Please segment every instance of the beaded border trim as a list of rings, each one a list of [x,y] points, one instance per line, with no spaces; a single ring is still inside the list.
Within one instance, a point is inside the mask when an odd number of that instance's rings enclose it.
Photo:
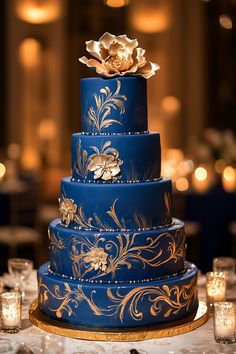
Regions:
[[[156,281],[160,281],[166,279],[168,280],[175,277],[179,275],[182,275],[188,272],[189,267],[185,264],[183,271],[169,275],[161,276],[163,277],[151,278],[142,279],[140,280],[120,281],[114,280],[116,281],[102,280],[93,280],[81,278],[77,278],[70,276],[70,277],[64,274],[60,274],[51,270],[50,267],[50,265],[48,265],[48,272],[53,275],[56,276],[60,277],[64,279],[69,279],[73,281],[79,281],[88,283],[105,284],[132,284],[148,282]]]
[[[83,132],[79,132],[79,134],[83,135],[100,136],[100,135],[103,136],[111,136],[115,135],[113,136],[119,135],[117,136],[122,135],[134,135],[147,134],[151,131],[143,131],[139,132],[141,131],[135,132],[127,132],[121,133],[123,132],[111,133],[103,133],[99,132],[101,133],[93,132],[87,132],[81,131]]]
[[[105,181],[101,180],[92,180],[86,179],[88,180],[77,179],[73,177],[71,177],[71,181],[81,183],[79,182],[86,183],[103,184],[127,184],[138,183],[153,182],[157,182],[162,180],[163,179],[162,175],[161,177],[151,179],[141,180],[126,180],[128,181],[118,180]]]

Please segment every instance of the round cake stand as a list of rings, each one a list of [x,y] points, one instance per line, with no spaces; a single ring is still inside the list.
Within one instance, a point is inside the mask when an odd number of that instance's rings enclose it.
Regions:
[[[201,301],[195,315],[189,316],[183,320],[165,324],[147,327],[134,328],[114,329],[109,328],[107,329],[96,328],[90,329],[70,326],[60,321],[49,318],[41,312],[38,306],[38,301],[34,300],[31,305],[29,311],[29,318],[32,323],[41,329],[51,333],[72,338],[99,341],[121,342],[126,341],[139,341],[158,338],[175,336],[189,332],[203,325],[208,319],[208,313],[206,303]]]

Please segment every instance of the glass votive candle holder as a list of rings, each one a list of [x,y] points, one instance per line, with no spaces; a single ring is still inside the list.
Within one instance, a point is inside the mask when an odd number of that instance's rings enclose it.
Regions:
[[[235,334],[236,326],[236,308],[234,303],[230,302],[216,302],[214,305],[214,335],[216,342],[224,344],[228,344],[235,343],[236,338]]]
[[[213,259],[213,271],[218,272],[225,272],[226,276],[226,280],[228,284],[230,284],[234,281],[235,267],[235,258],[229,257],[219,257]]]
[[[220,302],[225,301],[226,291],[226,282],[225,273],[221,272],[210,272],[206,274],[206,302],[209,309],[213,309],[213,304],[216,302]]]
[[[6,332],[13,333],[20,331],[21,327],[22,302],[21,292],[5,292],[1,294],[1,329]]]

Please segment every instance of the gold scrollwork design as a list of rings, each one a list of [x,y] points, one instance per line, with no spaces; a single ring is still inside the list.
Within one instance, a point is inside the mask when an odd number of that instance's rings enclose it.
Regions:
[[[57,236],[55,233],[51,232],[50,228],[48,228],[48,233],[50,244],[50,246],[54,254],[56,254],[61,250],[66,248],[65,244],[57,233]]]
[[[90,124],[94,126],[97,132],[101,132],[104,129],[114,124],[123,125],[120,121],[113,119],[109,118],[112,110],[120,109],[120,115],[123,115],[125,113],[125,109],[123,101],[127,101],[127,97],[124,95],[120,95],[121,83],[118,79],[116,79],[117,85],[116,91],[113,94],[108,86],[100,89],[101,95],[94,94],[93,96],[96,104],[96,108],[90,107],[88,112],[88,116],[87,118]]]
[[[70,240],[71,244],[69,256],[72,261],[72,273],[75,278],[83,278],[89,273],[96,271],[96,274],[90,277],[91,280],[95,280],[103,277],[108,274],[111,274],[113,279],[118,270],[127,267],[127,269],[132,269],[133,263],[140,262],[144,270],[146,266],[153,267],[159,267],[171,261],[175,262],[179,259],[183,258],[185,254],[185,236],[182,228],[181,230],[177,230],[175,236],[167,232],[160,234],[155,238],[147,237],[145,245],[135,245],[136,239],[140,235],[135,233],[131,235],[127,234],[118,234],[114,240],[110,240],[106,242],[105,238],[96,233],[94,236],[94,241],[87,237],[83,237],[79,235],[73,235]],[[162,239],[169,239],[166,254],[160,246]],[[80,250],[78,252],[78,244]]]
[[[149,314],[153,317],[157,317],[161,312],[165,318],[176,314],[184,308],[187,312],[192,302],[196,300],[197,296],[196,280],[195,276],[189,283],[187,283],[182,286],[174,285],[169,287],[166,283],[160,286],[139,286],[134,288],[127,293],[123,295],[119,289],[113,291],[109,287],[106,292],[106,297],[102,296],[105,305],[102,307],[95,303],[95,299],[96,290],[91,290],[87,296],[84,292],[82,285],[79,285],[73,290],[67,282],[62,285],[56,285],[50,290],[48,286],[44,284],[41,277],[39,279],[39,303],[48,306],[49,310],[55,313],[56,317],[60,318],[63,317],[63,310],[67,313],[69,317],[76,317],[77,311],[73,310],[78,308],[81,303],[85,301],[95,316],[115,316],[120,319],[121,324],[123,322],[124,316],[129,317],[136,321],[142,320],[146,313],[147,307],[145,313],[139,308],[146,297],[146,304],[149,304]],[[46,305],[50,297],[49,305]]]
[[[73,200],[62,196],[59,200],[59,209],[61,213],[62,220],[67,227],[72,220],[78,225],[78,229],[93,230],[115,231],[113,227],[103,222],[99,216],[95,213],[93,213],[93,217],[86,217],[83,210],[82,206],[78,207]],[[149,217],[139,212],[134,211],[132,223],[133,222],[137,229],[148,230],[152,228],[152,224]],[[106,213],[113,221],[119,231],[125,231],[128,229],[126,225],[123,217],[119,218],[115,208],[118,198],[113,201],[113,202],[110,208]]]
[[[175,285],[171,287],[167,285],[146,287],[144,286],[135,288],[125,295],[120,294],[118,289],[114,295],[110,289],[107,290],[107,295],[110,300],[116,304],[112,305],[114,309],[113,315],[118,315],[121,322],[123,322],[124,316],[128,314],[136,321],[142,320],[145,314],[138,307],[145,297],[147,297],[150,304],[149,311],[150,315],[154,317],[163,312],[163,316],[167,318],[172,314],[176,315],[180,310],[184,308],[188,311],[188,309],[193,300],[197,298],[196,281],[194,277],[191,282],[182,286]],[[167,309],[162,305],[166,304]]]

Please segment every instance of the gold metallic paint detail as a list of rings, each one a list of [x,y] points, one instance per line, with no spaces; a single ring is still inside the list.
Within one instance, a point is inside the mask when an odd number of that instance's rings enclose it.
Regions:
[[[114,124],[124,125],[120,121],[113,119],[109,118],[112,114],[112,110],[120,109],[120,115],[124,115],[125,111],[124,105],[122,101],[127,101],[127,97],[124,95],[120,95],[121,82],[116,78],[117,86],[116,92],[112,93],[109,87],[105,87],[100,89],[101,95],[94,94],[93,96],[96,104],[96,108],[92,107],[89,108],[88,115],[87,119],[89,123],[93,124],[97,132],[101,132],[104,129]]]
[[[39,328],[50,333],[73,338],[98,341],[121,342],[127,342],[148,340],[157,338],[170,337],[183,334],[194,330],[203,325],[207,321],[209,316],[206,304],[201,301],[196,314],[190,315],[182,320],[154,326],[135,328],[115,329],[114,330],[110,329],[103,330],[97,328],[93,330],[88,328],[87,330],[76,327],[69,326],[61,321],[52,319],[44,315],[39,308],[37,299],[32,302],[29,311],[29,318],[32,323]]]
[[[182,287],[176,286],[170,287],[167,285],[146,287],[144,286],[135,288],[128,293],[124,296],[119,293],[118,289],[114,295],[110,289],[107,290],[107,295],[110,300],[116,304],[109,307],[114,309],[114,315],[119,316],[121,322],[123,322],[124,313],[128,312],[130,316],[133,320],[138,321],[142,320],[144,314],[139,309],[139,305],[144,297],[147,296],[150,303],[150,315],[155,317],[163,311],[162,303],[166,303],[168,305],[169,309],[164,313],[164,317],[167,318],[172,314],[177,314],[180,310],[184,308],[188,310],[189,306],[193,300],[197,299],[196,279],[193,279],[190,283],[186,284]],[[173,298],[172,300],[171,295]]]
[[[164,196],[164,200],[166,211],[166,215],[167,221],[171,219],[171,197],[169,192],[165,192]]]
[[[125,222],[123,218],[122,217],[120,221],[116,213],[115,207],[117,200],[118,202],[118,197],[113,203],[109,211],[107,211],[107,213],[112,219],[118,227],[120,230],[124,230],[126,229]]]
[[[107,289],[106,295],[110,303],[106,308],[101,308],[95,304],[93,297],[96,293],[96,291],[92,290],[89,297],[84,294],[82,285],[78,285],[76,289],[72,290],[67,282],[63,282],[63,288],[58,285],[54,286],[52,292],[45,283],[43,283],[42,278],[39,279],[39,302],[42,304],[46,304],[49,298],[49,296],[55,300],[58,307],[53,308],[48,306],[49,310],[55,313],[56,317],[61,318],[62,316],[62,311],[66,311],[69,317],[75,316],[72,306],[77,309],[82,302],[85,301],[95,316],[117,316],[123,324],[124,313],[130,316],[133,320],[138,321],[142,320],[144,313],[138,308],[142,302],[143,298],[147,296],[150,306],[149,311],[151,316],[156,317],[158,314],[163,312],[163,304],[166,304],[170,308],[163,314],[167,319],[172,313],[176,314],[185,307],[187,311],[191,303],[197,299],[196,277],[187,284],[180,288],[178,285],[170,286],[166,285],[158,286],[143,286],[134,288],[125,295],[121,295],[119,289],[117,289],[114,294],[110,288]]]
[[[59,200],[61,214],[62,216],[62,222],[67,228],[72,220],[79,226],[75,229],[95,230],[104,231],[124,231],[124,232],[129,230],[126,225],[123,217],[119,218],[116,212],[115,208],[118,198],[114,200],[110,208],[106,213],[113,221],[118,228],[114,230],[114,226],[104,223],[99,216],[95,213],[92,214],[94,216],[86,217],[83,210],[83,206],[77,206],[73,200],[62,196]],[[153,229],[153,226],[150,217],[140,212],[133,212],[133,218],[132,222],[137,230],[149,230]],[[165,226],[170,224],[171,217],[171,213],[170,198],[169,193],[165,193],[166,217],[167,222],[163,225],[161,224],[156,228]],[[70,204],[68,208],[64,208],[65,200],[66,202],[70,201]],[[73,210],[70,208],[73,203]],[[73,212],[77,209],[77,213]],[[62,206],[62,202],[63,204],[63,209]]]
[[[88,155],[87,151],[82,149],[81,143],[81,139],[79,139],[77,143],[76,150],[76,160],[74,165],[74,169],[78,175],[80,175],[84,180],[87,176],[88,172],[88,167],[90,160],[88,157]]]
[[[61,304],[55,308],[48,307],[50,311],[54,312],[57,318],[62,318],[62,311],[68,312],[67,313],[70,318],[74,314],[70,304],[73,304],[75,308],[78,308],[79,304],[83,301],[87,302],[88,305],[94,314],[98,316],[103,314],[101,309],[94,304],[92,296],[93,296],[93,290],[91,293],[91,297],[90,299],[83,293],[82,286],[78,285],[77,289],[71,290],[69,284],[65,282],[64,284],[64,289],[61,289],[59,285],[55,285],[53,288],[53,292],[48,288],[46,284],[43,283],[42,278],[39,278],[39,294],[40,292],[39,301],[41,304],[46,303],[50,295],[54,299],[58,301]]]
[[[185,254],[185,236],[183,233],[183,229],[177,230],[175,236],[167,232],[159,235],[154,239],[147,236],[146,243],[141,246],[134,246],[139,234],[135,233],[131,235],[127,234],[118,234],[114,240],[107,241],[99,234],[94,234],[94,241],[87,237],[73,236],[70,241],[72,243],[71,250],[69,255],[72,261],[72,273],[75,278],[83,278],[89,273],[95,270],[98,272],[93,276],[90,276],[90,280],[95,280],[101,278],[110,273],[112,274],[112,278],[114,278],[117,271],[125,267],[132,269],[134,263],[142,263],[144,270],[148,264],[148,266],[157,268],[171,261],[175,262],[179,259],[183,258]],[[164,250],[160,247],[160,243],[163,238],[167,239],[169,238],[168,246],[166,250],[166,256],[163,257]],[[77,250],[78,243],[80,246],[80,251]],[[115,255],[108,254],[113,251]],[[146,256],[142,255],[146,252]]]
[[[55,235],[55,233],[51,232],[49,227],[48,232],[50,244],[50,247],[54,254],[57,254],[59,250],[65,249],[65,245],[63,241],[62,240],[59,235]]]

